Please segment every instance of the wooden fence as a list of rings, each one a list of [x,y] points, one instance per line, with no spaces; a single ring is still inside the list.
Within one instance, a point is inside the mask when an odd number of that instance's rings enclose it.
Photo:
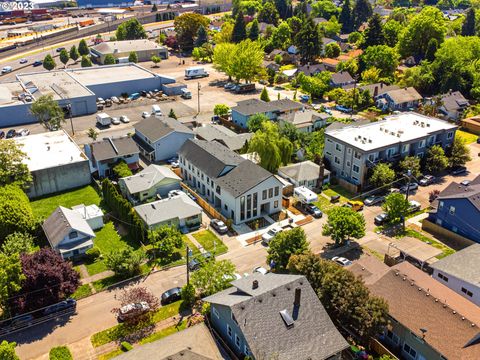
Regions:
[[[226,218],[217,210],[210,204],[206,201],[198,194],[187,185],[186,184],[182,182],[181,185],[184,189],[190,193],[196,198],[197,202],[202,208],[210,217],[215,218],[221,220],[226,224],[228,223]]]

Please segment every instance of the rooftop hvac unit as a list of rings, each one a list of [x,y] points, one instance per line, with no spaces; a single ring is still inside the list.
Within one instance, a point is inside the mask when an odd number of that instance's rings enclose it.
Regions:
[[[369,138],[368,141],[370,143],[372,143],[372,139]]]
[[[402,136],[400,135],[402,134],[398,133],[395,135],[400,138]]]

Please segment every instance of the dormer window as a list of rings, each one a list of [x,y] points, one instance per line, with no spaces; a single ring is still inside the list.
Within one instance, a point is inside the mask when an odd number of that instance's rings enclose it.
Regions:
[[[74,239],[78,237],[78,232],[76,231],[72,231],[71,233],[70,231],[69,238],[70,239]]]

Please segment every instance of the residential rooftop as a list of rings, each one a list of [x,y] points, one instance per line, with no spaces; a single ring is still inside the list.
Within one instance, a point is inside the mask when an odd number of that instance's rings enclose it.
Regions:
[[[405,87],[407,88],[403,88],[391,90],[386,92],[388,95],[395,103],[399,104],[407,102],[415,101],[423,99],[423,97],[419,94],[415,88],[411,87]]]
[[[359,126],[353,124],[340,129],[332,130],[327,129],[326,132],[329,136],[356,147],[364,151],[368,151],[411,141],[423,138],[429,134],[444,130],[454,130],[458,126],[439,119],[426,116],[413,112],[407,112],[396,115],[389,116],[382,120]]]
[[[305,161],[280,167],[278,170],[279,173],[283,174],[288,177],[297,181],[318,179],[320,172],[320,166],[316,164],[309,160]],[[328,176],[330,171],[324,168],[324,176]]]
[[[193,131],[184,125],[180,122],[174,119],[167,117],[160,117],[152,116],[142,120],[133,126],[135,129],[148,138],[151,142],[155,142],[160,139],[168,135],[173,132],[177,132],[184,133],[193,134]]]
[[[293,110],[301,110],[304,106],[297,102],[293,101],[289,99],[283,99],[267,102],[257,99],[247,99],[237,103],[237,106],[233,107],[232,110],[247,116],[252,115],[259,113],[276,112],[281,112]]]
[[[28,157],[23,161],[28,167],[31,172],[49,168],[81,162],[88,161],[87,157],[77,145],[63,129],[57,131],[49,132],[21,137],[15,138],[15,142],[22,145],[21,149]]]
[[[461,183],[453,182],[448,185],[444,190],[442,190],[436,200],[432,203],[432,207],[437,208],[438,202],[444,199],[468,199],[480,212],[480,175],[475,178],[467,185],[462,185]]]
[[[134,175],[128,177],[122,178],[131,195],[140,192],[145,191],[149,189],[156,184],[162,181],[163,179],[168,178],[178,180],[182,180],[171,169],[165,166],[161,166],[152,164],[147,167],[138,173]]]
[[[138,146],[132,138],[128,136],[123,136],[125,137],[115,138],[109,137],[91,144],[92,154],[96,161],[100,161],[112,159],[119,157],[136,154],[140,153]]]
[[[432,264],[433,268],[441,272],[448,274],[466,282],[480,286],[480,244],[473,244],[464,249],[459,251]]]
[[[238,134],[234,132],[226,127],[222,125],[203,124],[205,125],[198,127],[194,129],[194,132],[200,137],[205,140],[210,141],[216,141],[222,144],[230,149],[235,151],[240,149],[244,146],[246,142],[250,140],[253,135],[252,133],[246,133]]]

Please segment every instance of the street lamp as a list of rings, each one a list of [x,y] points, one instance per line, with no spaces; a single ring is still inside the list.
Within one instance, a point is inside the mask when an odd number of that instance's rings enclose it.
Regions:
[[[197,105],[198,109],[197,110],[197,114],[200,114],[200,92],[201,86],[199,82],[198,83],[197,90],[198,98]]]
[[[70,102],[68,105],[67,103],[67,108],[69,113],[71,129],[72,131],[72,136],[76,135],[75,134],[74,127],[73,128],[72,112],[72,107]]]

